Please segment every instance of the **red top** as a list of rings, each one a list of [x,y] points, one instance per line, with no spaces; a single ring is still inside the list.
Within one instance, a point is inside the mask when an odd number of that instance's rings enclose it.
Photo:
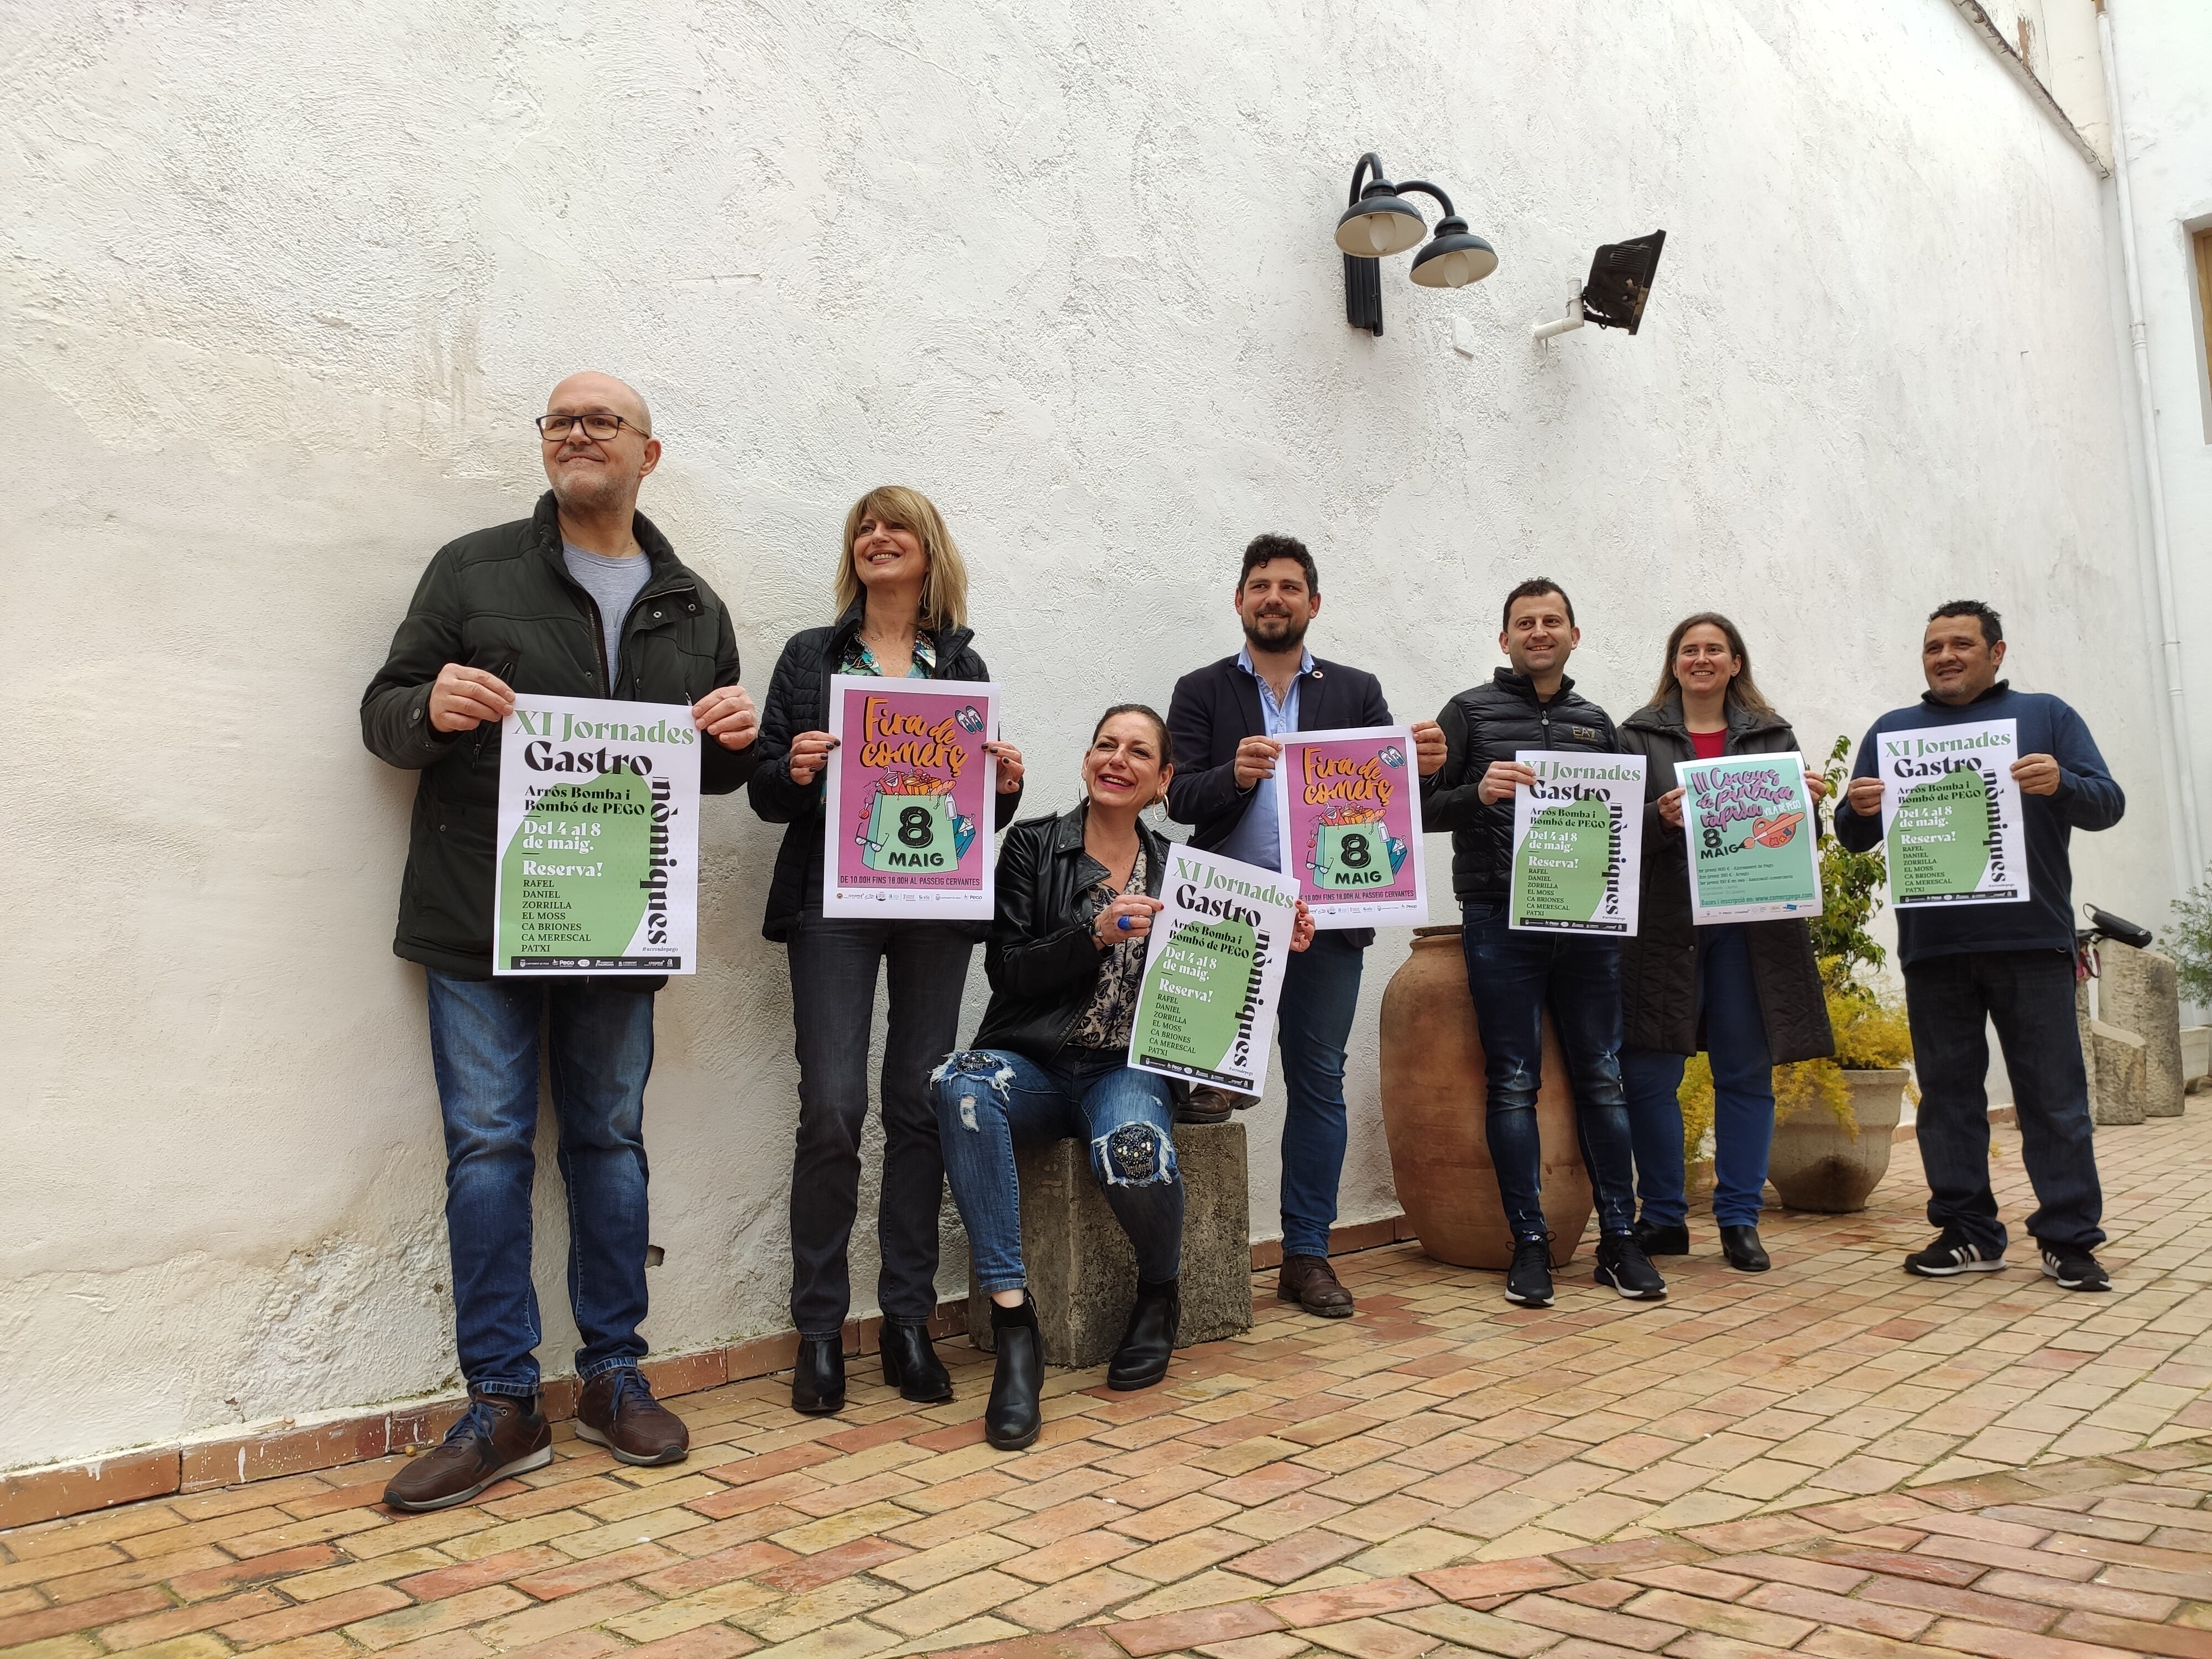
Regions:
[[[1723,757],[1727,734],[1725,730],[1707,732],[1692,732],[1689,733],[1696,758],[1702,760],[1717,759]]]

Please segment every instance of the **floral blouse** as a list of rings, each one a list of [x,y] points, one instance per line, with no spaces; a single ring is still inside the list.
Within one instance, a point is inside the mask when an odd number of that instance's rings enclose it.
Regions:
[[[882,678],[881,668],[870,649],[856,632],[836,672],[846,674]],[[914,644],[912,661],[906,678],[927,679],[933,678],[936,663],[934,644],[927,635],[918,633]]]
[[[1091,1000],[1066,1040],[1071,1047],[1095,1050],[1127,1049],[1146,954],[1147,939],[1135,936],[1120,941],[1107,950]],[[1147,878],[1146,857],[1140,842],[1126,886],[1116,890],[1103,876],[1085,890],[1084,898],[1097,896],[1101,910],[1125,892],[1143,893]]]

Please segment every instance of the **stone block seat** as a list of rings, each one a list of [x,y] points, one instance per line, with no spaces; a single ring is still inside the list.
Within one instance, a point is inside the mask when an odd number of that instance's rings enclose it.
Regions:
[[[1024,1261],[1038,1310],[1045,1361],[1054,1366],[1088,1367],[1106,1362],[1120,1340],[1134,1297],[1135,1266],[1130,1244],[1095,1182],[1083,1143],[1066,1139],[1018,1152]],[[1176,1124],[1172,1132],[1185,1200],[1178,1347],[1213,1340],[1250,1328],[1253,1322],[1246,1140],[1243,1125],[1233,1122],[1214,1125]],[[971,1287],[967,1314],[971,1340],[988,1352],[993,1347],[988,1296]]]

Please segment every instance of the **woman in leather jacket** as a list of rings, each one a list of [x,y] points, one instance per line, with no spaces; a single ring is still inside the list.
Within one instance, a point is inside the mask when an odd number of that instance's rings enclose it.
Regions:
[[[949,1054],[933,1079],[947,1178],[969,1233],[974,1282],[990,1296],[997,1369],[984,1423],[990,1445],[1018,1450],[1037,1437],[1042,1360],[1036,1305],[1025,1283],[1015,1147],[1078,1135],[1088,1145],[1092,1171],[1134,1250],[1139,1283],[1127,1328],[1108,1369],[1111,1389],[1146,1389],[1165,1376],[1176,1334],[1184,1196],[1170,1133],[1174,1115],[1169,1079],[1128,1066],[1129,1032],[1166,862],[1165,841],[1139,820],[1142,810],[1164,799],[1173,769],[1170,735],[1159,714],[1140,704],[1108,709],[1081,763],[1086,800],[1067,813],[1020,822],[1006,833],[997,871],[997,908],[985,958],[993,996],[971,1048]],[[1313,930],[1302,908],[1291,949],[1304,949]]]
[[[1711,1201],[1724,1257],[1738,1271],[1765,1272],[1771,1264],[1756,1231],[1775,1116],[1771,1066],[1832,1054],[1833,1043],[1808,923],[1799,918],[1693,925],[1678,767],[1695,760],[1790,752],[1800,746],[1790,726],[1757,690],[1742,635],[1725,617],[1706,611],[1686,618],[1673,629],[1653,700],[1621,724],[1620,748],[1648,759],[1640,931],[1623,945],[1624,1045],[1620,1054],[1641,1207],[1636,1231],[1650,1255],[1689,1254],[1682,1125],[1678,1095],[1687,1056],[1701,1048],[1708,1054],[1715,1089],[1716,1187]],[[1809,773],[1807,783],[1815,802],[1826,787]]]

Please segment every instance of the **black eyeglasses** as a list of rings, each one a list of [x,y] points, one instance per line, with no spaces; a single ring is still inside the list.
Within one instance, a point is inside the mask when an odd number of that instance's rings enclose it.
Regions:
[[[650,436],[643,428],[634,427],[623,417],[604,413],[590,413],[582,415],[551,414],[538,417],[534,422],[544,441],[564,441],[580,424],[586,436],[594,441],[604,441],[612,440],[626,426],[641,432],[641,435]]]

